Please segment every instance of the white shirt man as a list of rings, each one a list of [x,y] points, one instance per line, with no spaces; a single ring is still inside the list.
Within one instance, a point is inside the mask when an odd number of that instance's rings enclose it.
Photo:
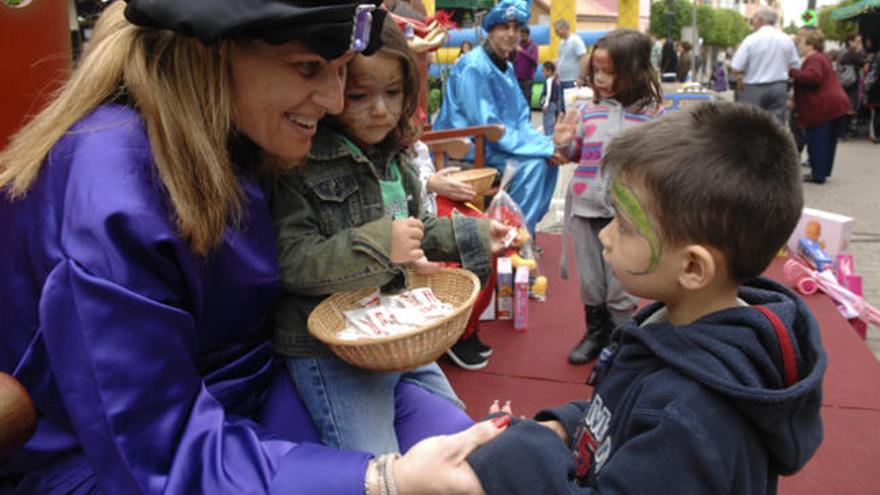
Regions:
[[[762,9],[752,18],[752,24],[757,29],[743,41],[733,58],[731,66],[737,78],[737,87],[741,92],[740,101],[758,106],[774,114],[780,122],[784,124],[785,106],[787,98],[787,82],[789,78],[789,69],[799,67],[800,61],[797,49],[789,36],[775,28],[776,13],[768,9]]]
[[[564,87],[571,87],[578,78],[581,70],[581,59],[586,53],[586,48],[584,43],[580,36],[571,33],[568,21],[560,20],[554,26],[556,33],[562,41],[559,46],[558,51],[557,76],[562,83]]]

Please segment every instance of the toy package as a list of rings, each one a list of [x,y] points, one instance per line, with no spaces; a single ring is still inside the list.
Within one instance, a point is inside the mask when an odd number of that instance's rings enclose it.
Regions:
[[[529,269],[525,266],[520,266],[515,270],[514,283],[514,330],[521,332],[527,331],[528,323],[529,280]]]
[[[497,319],[502,320],[509,320],[513,318],[513,300],[514,290],[513,269],[510,258],[506,257],[498,257],[496,269],[497,277],[497,293],[496,302],[497,306],[496,315]]]
[[[838,254],[847,250],[854,225],[854,218],[838,214],[810,208],[804,208],[797,226],[787,244],[789,252],[798,253],[799,244],[802,239],[808,239],[812,241],[832,259],[835,259]],[[821,272],[823,268],[816,268]]]

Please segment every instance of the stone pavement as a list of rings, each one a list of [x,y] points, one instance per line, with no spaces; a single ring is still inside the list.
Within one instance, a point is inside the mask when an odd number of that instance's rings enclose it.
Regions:
[[[854,257],[856,274],[863,276],[863,290],[865,299],[875,306],[880,307],[880,146],[863,140],[839,142],[832,176],[824,185],[804,184],[805,206],[854,217],[855,225],[850,250]],[[561,168],[556,191],[550,211],[538,226],[539,231],[560,232],[563,218],[564,187],[568,184],[574,165],[570,164]],[[866,344],[880,361],[880,329],[869,326]],[[533,112],[532,120],[540,129],[540,113]]]

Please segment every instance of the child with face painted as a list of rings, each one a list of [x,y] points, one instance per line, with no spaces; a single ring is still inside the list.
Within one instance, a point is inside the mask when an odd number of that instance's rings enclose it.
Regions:
[[[560,153],[578,164],[566,192],[564,239],[570,234],[574,237],[574,251],[586,321],[586,332],[569,354],[568,360],[573,364],[583,364],[593,360],[607,343],[614,328],[629,321],[635,309],[635,299],[625,291],[602,258],[598,232],[610,222],[613,215],[610,198],[610,179],[601,166],[601,159],[609,142],[624,129],[642,124],[662,113],[662,94],[656,72],[650,61],[652,44],[649,37],[635,30],[614,30],[597,41],[588,60],[586,77],[594,92],[594,100],[566,113],[556,126],[553,139]],[[568,244],[566,240],[561,261],[562,277],[568,278]]]
[[[625,289],[636,296],[658,301],[640,311],[633,322],[616,330],[611,345],[605,348],[589,379],[594,388],[592,398],[537,413],[536,421],[515,421],[506,432],[468,457],[487,494],[649,494],[763,495],[776,493],[778,475],[790,475],[805,465],[822,441],[821,387],[826,361],[815,319],[798,296],[778,283],[759,277],[798,223],[803,201],[798,156],[789,133],[769,114],[750,106],[718,102],[688,108],[627,131],[612,142],[602,163],[612,178],[613,221],[599,233],[605,259]]]
[[[400,29],[390,20],[382,27],[383,48],[371,57],[355,56],[340,77],[346,77],[344,111],[319,123],[306,164],[279,178],[274,189],[273,206],[282,281],[285,292],[274,311],[275,350],[286,357],[289,371],[325,445],[382,454],[401,450],[395,427],[396,414],[413,414],[396,408],[395,390],[398,383],[405,380],[461,406],[442,371],[435,363],[402,373],[380,373],[355,368],[337,358],[325,345],[307,333],[307,319],[311,311],[331,293],[374,287],[390,292],[405,288],[407,265],[422,272],[431,271],[434,265],[426,260],[456,261],[485,279],[490,270],[491,251],[501,249],[506,228],[499,223],[462,217],[438,218],[423,213],[419,180],[408,152],[416,131],[412,124],[417,102],[418,70]],[[461,427],[466,427],[470,420],[462,412]]]

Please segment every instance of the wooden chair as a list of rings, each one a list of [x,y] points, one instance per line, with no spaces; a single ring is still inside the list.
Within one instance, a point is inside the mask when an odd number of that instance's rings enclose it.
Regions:
[[[486,140],[496,142],[503,136],[505,129],[500,123],[492,125],[474,126],[455,129],[434,130],[429,128],[422,136],[421,140],[427,144],[434,154],[435,158],[435,167],[438,171],[447,165],[447,158],[460,159],[465,156],[473,138],[474,153],[473,168],[481,168],[486,166],[485,159],[485,146]],[[499,190],[496,186],[485,192],[484,197],[477,198],[476,205],[482,209],[485,196],[493,196]],[[460,146],[462,142],[466,145],[462,153]]]
[[[4,458],[9,453],[25,444],[35,431],[37,419],[33,403],[29,395],[19,381],[6,373],[0,372],[0,459]]]
[[[438,171],[446,167],[447,163],[447,159],[461,160],[466,156],[471,146],[470,140],[463,138],[457,138],[439,139],[424,141],[433,155],[435,168]]]

